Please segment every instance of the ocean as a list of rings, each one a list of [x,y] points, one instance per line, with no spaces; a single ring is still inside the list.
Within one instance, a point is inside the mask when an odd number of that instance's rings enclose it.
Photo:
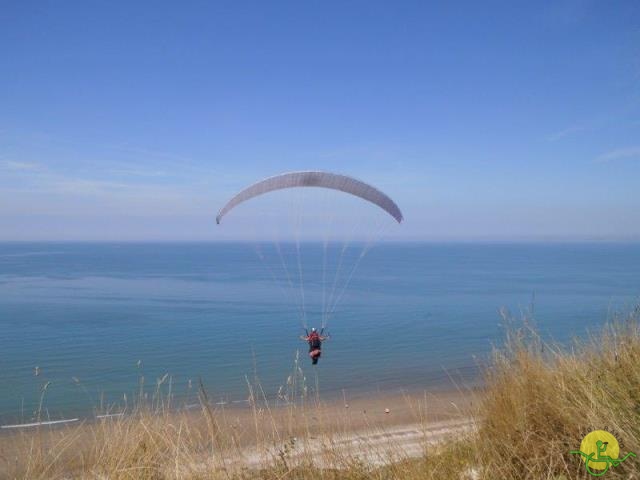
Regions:
[[[161,388],[174,394],[176,407],[195,403],[200,380],[215,402],[244,402],[248,396],[248,384],[258,380],[267,398],[276,399],[298,363],[310,392],[328,398],[346,395],[471,386],[480,382],[479,367],[486,363],[492,347],[502,343],[505,331],[500,312],[508,312],[517,319],[527,312],[545,338],[564,343],[597,331],[618,312],[628,311],[640,303],[640,244],[593,243],[569,244],[379,243],[360,259],[360,247],[316,244],[285,245],[270,264],[265,252],[274,246],[245,243],[124,244],[79,243],[3,243],[0,252],[0,424],[31,421],[40,404],[43,418],[89,417],[107,406],[118,412],[141,390],[151,396],[159,379],[168,374]],[[324,332],[330,334],[317,367],[311,367],[303,340],[303,326],[321,326],[324,306],[329,297],[338,302]]]

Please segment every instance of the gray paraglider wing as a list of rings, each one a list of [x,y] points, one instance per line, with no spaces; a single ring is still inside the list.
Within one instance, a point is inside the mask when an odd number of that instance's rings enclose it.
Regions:
[[[287,173],[267,178],[252,185],[241,191],[228,201],[219,212],[215,220],[219,225],[222,218],[237,205],[254,197],[273,191],[290,188],[301,187],[315,187],[326,188],[341,191],[359,197],[376,205],[388,213],[399,223],[403,220],[402,214],[396,203],[384,193],[372,186],[354,178],[342,175],[327,172],[315,171],[305,171]]]

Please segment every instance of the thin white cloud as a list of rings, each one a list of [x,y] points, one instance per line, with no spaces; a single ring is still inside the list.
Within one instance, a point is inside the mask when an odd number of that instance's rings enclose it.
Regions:
[[[547,140],[553,142],[558,141],[565,138],[580,132],[586,130],[586,127],[580,126],[572,126],[559,131],[552,134],[547,137]]]
[[[163,172],[141,169],[134,174],[130,170],[115,178],[113,175],[98,177],[91,175],[84,175],[80,172],[72,172],[56,171],[37,163],[13,161],[0,161],[0,171],[5,172],[1,186],[4,192],[10,191],[30,196],[63,195],[68,198],[71,211],[79,197],[99,199],[110,201],[120,201],[125,199],[133,201],[140,200],[148,201],[157,200],[160,205],[172,200],[189,198],[191,191],[202,188],[202,182],[167,182],[157,183],[153,178],[163,176]]]
[[[169,177],[170,175],[167,171],[155,169],[139,168],[115,168],[108,171],[110,173],[114,175],[124,176],[131,177],[150,177],[154,178],[161,177]]]
[[[81,215],[98,215],[118,213],[126,216],[135,215],[154,217],[174,214],[189,215],[202,211],[204,205],[211,202],[208,192],[201,187],[169,184],[161,185],[145,182],[121,182],[48,172],[28,172],[21,171],[12,173],[21,176],[21,182],[12,181],[9,185],[0,187],[0,215],[32,214]],[[11,201],[3,202],[4,198],[11,198]]]
[[[73,166],[77,169],[86,169],[90,168],[107,176],[111,175],[145,177],[189,177],[197,178],[210,175],[224,175],[224,171],[214,161],[202,163],[202,159],[195,159],[187,155],[138,146],[127,143],[108,143],[94,142],[87,139],[77,139],[61,137],[43,132],[32,131],[13,133],[11,140],[22,150],[37,148],[46,151],[49,159],[44,162],[50,164],[50,159],[63,160],[68,167]],[[1,164],[2,156],[0,156],[0,170],[10,170]],[[48,170],[47,165],[42,164],[40,170]]]
[[[71,177],[56,175],[49,175],[41,178],[41,184],[47,189],[52,192],[76,194],[81,195],[107,195],[132,188],[129,185],[121,183],[97,180]]]
[[[635,147],[630,147],[618,149],[605,153],[597,157],[596,162],[603,163],[620,160],[635,159],[640,160],[640,146],[633,146]]]
[[[42,170],[41,165],[31,162],[9,161],[0,162],[0,166],[4,169],[14,171],[38,171]]]

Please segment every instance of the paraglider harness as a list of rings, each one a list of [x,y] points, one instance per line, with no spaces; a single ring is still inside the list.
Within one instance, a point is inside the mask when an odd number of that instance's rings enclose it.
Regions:
[[[309,338],[308,343],[309,343],[310,351],[316,349],[321,349],[321,343],[320,334],[317,332],[313,332],[307,337]]]
[[[312,364],[316,365],[321,355],[321,346],[322,342],[321,338],[324,328],[320,332],[314,331],[310,334],[305,328],[306,338],[309,345],[309,355],[312,361]]]

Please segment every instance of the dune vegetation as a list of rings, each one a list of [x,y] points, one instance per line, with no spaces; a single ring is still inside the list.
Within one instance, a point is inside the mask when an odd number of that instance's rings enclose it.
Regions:
[[[251,405],[242,416],[235,411],[212,407],[203,387],[199,411],[181,412],[169,408],[160,386],[152,401],[142,402],[129,414],[77,425],[5,432],[0,435],[0,478],[51,479],[76,478],[135,479],[351,479],[561,479],[590,478],[580,458],[569,451],[577,449],[586,433],[601,429],[609,431],[619,440],[622,452],[640,452],[640,307],[629,313],[614,316],[602,331],[562,347],[544,342],[528,320],[509,327],[505,344],[496,349],[485,366],[482,390],[460,390],[460,395],[474,398],[453,423],[444,422],[434,431],[434,420],[429,414],[430,398],[408,398],[413,437],[388,421],[389,415],[365,417],[343,405],[341,410],[323,405],[316,397],[274,410],[264,401],[259,384],[248,382]],[[640,458],[631,458],[607,472],[605,478],[640,479]],[[293,398],[299,395],[304,385],[297,365],[283,395]]]

